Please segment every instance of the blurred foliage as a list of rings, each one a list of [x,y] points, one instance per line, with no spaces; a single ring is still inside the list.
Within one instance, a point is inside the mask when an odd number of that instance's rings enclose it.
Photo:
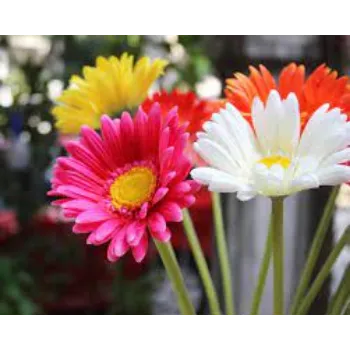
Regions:
[[[125,277],[125,268],[122,263],[114,265],[115,275],[112,286],[112,301],[108,313],[111,314],[117,314],[148,315],[152,313],[152,306],[151,302],[152,294],[160,280],[160,276],[157,275],[157,270],[153,270],[149,268],[144,270],[136,279],[130,279]]]
[[[38,306],[29,295],[35,293],[34,282],[30,274],[26,271],[23,268],[17,259],[13,259],[8,257],[0,257],[0,314],[22,314],[26,315],[35,314],[39,312]]]

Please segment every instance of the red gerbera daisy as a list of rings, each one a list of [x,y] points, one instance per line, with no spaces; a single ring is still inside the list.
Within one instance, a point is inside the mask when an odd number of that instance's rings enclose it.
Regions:
[[[97,245],[110,241],[108,251],[108,260],[115,261],[130,249],[136,261],[142,261],[148,249],[148,232],[156,239],[164,242],[170,240],[171,234],[166,223],[182,221],[182,210],[195,202],[194,194],[200,187],[194,181],[186,180],[192,164],[183,152],[189,138],[184,126],[179,126],[178,117],[175,109],[170,111],[162,118],[159,104],[153,104],[147,114],[140,107],[134,119],[127,113],[123,113],[120,119],[111,120],[107,115],[101,118],[101,136],[89,127],[82,127],[81,132],[81,140],[69,142],[66,147],[70,157],[60,157],[55,166],[50,195],[59,196],[64,198],[54,202],[63,208],[64,215],[75,219],[74,233],[90,233],[86,243]]]

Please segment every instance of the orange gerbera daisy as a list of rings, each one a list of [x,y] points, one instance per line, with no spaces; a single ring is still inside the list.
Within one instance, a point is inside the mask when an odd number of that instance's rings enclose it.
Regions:
[[[147,113],[151,107],[155,102],[159,103],[163,117],[167,114],[170,110],[176,106],[178,109],[179,122],[183,124],[188,124],[186,131],[190,134],[189,141],[186,150],[193,163],[197,163],[200,161],[196,153],[192,149],[192,143],[195,141],[197,132],[201,131],[204,122],[210,119],[211,115],[225,105],[221,100],[207,100],[201,99],[193,92],[183,92],[175,88],[172,92],[162,91],[154,93],[152,96],[145,100],[142,106],[143,110]]]
[[[294,92],[300,104],[301,124],[303,128],[315,110],[324,104],[329,103],[331,109],[337,107],[350,118],[350,84],[347,76],[338,78],[338,73],[332,70],[324,64],[315,69],[307,79],[305,79],[305,66],[291,63],[282,70],[276,83],[271,73],[262,65],[259,66],[259,70],[251,66],[249,67],[250,73],[249,77],[240,73],[234,74],[234,77],[226,80],[227,85],[225,90],[225,94],[228,101],[235,105],[250,122],[251,116],[251,108],[254,97],[259,96],[262,101],[266,102],[269,93],[274,89],[278,91],[282,99],[285,99],[290,92]]]

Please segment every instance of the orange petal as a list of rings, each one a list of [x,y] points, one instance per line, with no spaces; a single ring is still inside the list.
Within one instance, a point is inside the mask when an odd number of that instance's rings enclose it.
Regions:
[[[261,64],[260,66],[259,64],[260,71],[266,86],[269,92],[270,91],[273,89],[276,89],[276,84],[274,79],[270,72],[266,68],[266,67]]]
[[[251,75],[250,73],[250,78],[251,80],[254,84],[257,90],[258,94],[260,98],[263,102],[267,102],[266,101],[269,91],[265,83],[264,82],[263,78],[260,73],[255,67],[251,66],[249,68]]]
[[[279,79],[279,91],[282,98],[286,98],[291,90],[291,82],[294,75],[297,69],[296,63],[292,63],[287,66],[288,67],[283,68],[280,74]]]

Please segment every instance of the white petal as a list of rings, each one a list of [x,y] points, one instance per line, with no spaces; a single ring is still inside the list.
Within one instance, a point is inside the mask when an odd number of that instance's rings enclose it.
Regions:
[[[284,111],[282,118],[280,119],[279,134],[279,147],[282,152],[287,156],[292,157],[295,152],[297,146],[299,141],[300,133],[300,117],[299,106],[297,98],[294,93],[290,93],[287,98],[287,99],[282,102]]]
[[[315,188],[319,187],[319,181],[316,175],[311,173],[299,177],[294,179],[291,184],[291,188],[293,192],[295,192],[313,188]]]
[[[319,179],[320,185],[332,185],[330,186],[341,184],[350,181],[350,168],[349,166],[341,165],[335,165],[320,170],[317,174],[317,175]]]
[[[329,156],[323,161],[321,165],[324,167],[338,164],[348,162],[350,161],[350,148],[346,148],[341,151],[334,153]]]
[[[235,107],[228,103],[226,105],[226,110],[221,110],[220,117],[223,123],[222,125],[224,129],[226,129],[228,133],[232,139],[239,148],[241,152],[243,158],[250,161],[251,155],[256,154],[256,140],[255,135],[251,127],[247,121]]]
[[[236,178],[231,175],[219,170],[207,167],[201,167],[192,170],[191,175],[193,179],[205,185],[209,185],[209,190],[217,192],[234,192],[245,189],[251,189],[243,179]]]
[[[269,175],[277,179],[275,180],[282,181],[284,179],[285,173],[285,169],[279,164],[275,164],[270,167],[269,172],[270,173]]]
[[[247,201],[255,197],[258,193],[256,191],[252,190],[250,191],[238,191],[237,194],[237,198],[242,201]]]
[[[328,105],[324,105],[313,114],[306,126],[301,138],[297,153],[299,157],[306,156],[313,156],[320,161],[333,153],[341,150],[349,144],[350,140],[350,126],[345,120],[339,109],[334,109],[328,112],[323,112]]]
[[[207,133],[209,139],[213,140],[225,149],[227,150],[235,164],[236,167],[246,168],[247,165],[241,151],[239,147],[230,136],[227,131],[223,126],[213,122],[206,122],[203,126],[203,128]]]
[[[281,124],[281,120],[284,115],[284,111],[279,93],[273,89],[269,95],[267,100],[264,115],[265,113],[265,132],[267,140],[269,144],[269,154],[278,154],[279,150],[279,131]]]
[[[268,127],[265,122],[265,118],[264,107],[262,101],[257,97],[255,97],[253,101],[251,114],[254,127],[257,137],[258,142],[261,150],[265,155],[268,155],[269,148],[269,141],[267,129]]]
[[[219,169],[223,170],[227,172],[232,173],[238,172],[239,169],[237,169],[234,162],[226,150],[221,146],[211,140],[207,139],[199,139],[194,145],[195,150],[199,153],[202,158],[211,165]]]

